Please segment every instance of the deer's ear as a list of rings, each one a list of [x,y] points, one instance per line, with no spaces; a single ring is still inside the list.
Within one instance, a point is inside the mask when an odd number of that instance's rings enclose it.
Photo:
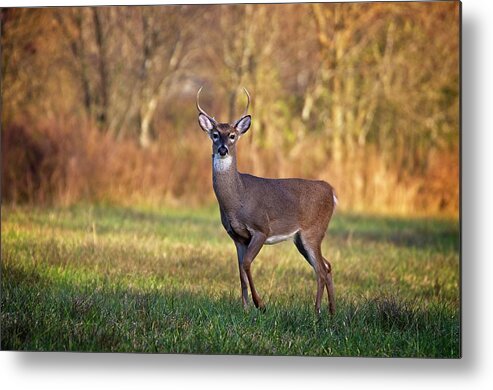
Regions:
[[[202,129],[206,132],[209,133],[214,127],[216,123],[215,123],[214,119],[211,118],[201,113],[200,112],[198,119],[199,124]]]
[[[241,134],[243,134],[247,132],[250,127],[251,123],[251,117],[250,115],[246,115],[241,118],[234,124],[234,128]]]

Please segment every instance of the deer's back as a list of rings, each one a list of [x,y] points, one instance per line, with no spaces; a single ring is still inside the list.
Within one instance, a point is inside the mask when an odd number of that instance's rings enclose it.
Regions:
[[[331,185],[324,181],[292,178],[286,179],[276,179],[262,178],[247,174],[240,174],[245,189],[244,200],[242,207],[250,216],[253,212],[260,219],[267,218],[271,230],[277,233],[287,233],[292,230],[311,226],[315,223],[325,225],[325,230],[334,210],[334,191]]]

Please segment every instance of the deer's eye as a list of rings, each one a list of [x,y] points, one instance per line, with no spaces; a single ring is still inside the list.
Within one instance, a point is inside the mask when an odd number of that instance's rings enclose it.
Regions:
[[[232,140],[236,139],[235,138],[235,134],[233,133],[229,135],[229,139]]]
[[[213,133],[212,136],[213,140],[217,140],[219,138],[219,134],[217,133]]]

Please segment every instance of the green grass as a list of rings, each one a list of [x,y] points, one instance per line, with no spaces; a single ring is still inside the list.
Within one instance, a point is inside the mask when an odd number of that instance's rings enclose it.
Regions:
[[[2,207],[1,347],[5,350],[149,352],[278,355],[431,357],[460,357],[459,278],[459,229],[458,220],[386,218],[335,213],[322,249],[333,265],[337,300],[337,314],[330,317],[325,303],[320,319],[314,313],[315,278],[313,272],[291,242],[264,247],[253,265],[256,286],[267,305],[266,313],[261,313],[253,307],[245,312],[241,306],[239,280],[234,245],[221,226],[218,210],[214,208],[191,210],[158,210],[82,205],[76,207],[47,209]]]

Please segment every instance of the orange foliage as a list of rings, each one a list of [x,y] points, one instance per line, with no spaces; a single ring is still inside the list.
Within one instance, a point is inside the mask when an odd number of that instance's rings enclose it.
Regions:
[[[211,178],[210,146],[206,137],[197,129],[197,137],[184,137],[187,142],[169,143],[162,139],[148,149],[143,149],[133,140],[115,142],[111,136],[89,127],[73,132],[77,125],[73,123],[64,125],[51,123],[34,130],[23,125],[13,125],[2,131],[2,188],[4,201],[70,205],[81,201],[108,202],[124,205],[139,203],[158,205],[203,205],[213,202]],[[397,169],[387,165],[375,150],[367,147],[357,153],[357,157],[337,163],[323,154],[307,153],[310,139],[303,141],[307,148],[298,148],[288,161],[268,150],[256,149],[246,142],[239,146],[239,169],[244,172],[251,172],[269,177],[301,177],[327,180],[336,187],[341,209],[371,213],[391,212],[404,214],[425,213],[457,215],[459,162],[457,153],[430,151],[426,171],[420,176],[400,176]]]

